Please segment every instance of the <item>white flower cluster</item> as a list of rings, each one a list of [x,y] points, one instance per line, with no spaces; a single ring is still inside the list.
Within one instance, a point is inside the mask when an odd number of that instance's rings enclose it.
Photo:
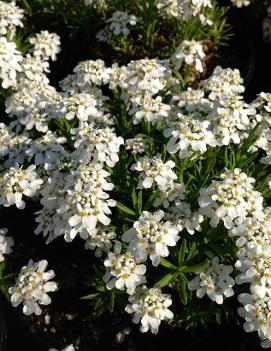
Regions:
[[[178,120],[172,123],[169,128],[164,131],[165,136],[171,138],[167,144],[167,149],[169,153],[174,154],[177,152],[179,153],[179,157],[182,159],[193,154],[193,152],[197,152],[204,153],[207,149],[207,145],[214,147],[217,145],[216,139],[211,130],[209,130],[210,124],[208,120],[201,121],[190,116],[179,114],[177,116]]]
[[[206,56],[203,50],[203,48],[202,43],[194,40],[188,41],[190,40],[184,40],[177,48],[173,55],[172,55],[170,59],[173,64],[174,65],[176,70],[179,70],[180,68],[183,64],[184,63],[195,68],[195,70],[199,72],[203,72],[203,60]]]
[[[222,180],[213,182],[207,189],[203,189],[199,199],[199,203],[201,207],[200,212],[211,219],[211,226],[216,226],[219,220],[223,220],[225,226],[228,231],[229,236],[236,239],[236,245],[238,249],[237,254],[238,259],[235,264],[235,268],[240,272],[235,278],[236,284],[241,284],[248,283],[250,287],[250,293],[241,293],[238,298],[243,306],[238,309],[238,313],[245,319],[244,328],[245,332],[250,332],[257,331],[262,343],[262,347],[267,348],[271,347],[271,324],[270,320],[271,306],[271,251],[270,247],[271,239],[271,211],[269,207],[263,208],[263,199],[260,193],[254,190],[253,184],[255,180],[249,177],[239,169],[235,169],[232,173],[228,171],[221,175]],[[204,294],[205,285],[211,287],[211,278],[203,276],[204,283],[199,281],[200,276],[194,279],[190,284],[190,288],[197,291],[198,296]],[[233,285],[231,280],[229,287],[231,288]]]
[[[12,1],[8,3],[3,1],[0,1],[0,35],[5,35],[10,31],[12,35],[16,27],[23,27],[22,19],[23,17],[23,12],[24,12],[21,8],[17,7],[15,1]]]
[[[104,252],[108,253],[112,247],[112,242],[116,237],[116,233],[106,228],[100,228],[98,227],[92,234],[92,235],[87,238],[85,244],[85,249],[95,250],[95,256],[97,257],[101,257]]]
[[[122,137],[117,137],[113,130],[109,128],[95,128],[94,125],[86,123],[81,123],[79,128],[73,129],[72,128],[71,133],[75,141],[74,145],[80,155],[80,159],[84,160],[84,162],[90,162],[91,158],[94,162],[98,162],[102,164],[106,163],[109,167],[113,167],[119,160],[118,154],[120,146],[125,143]]]
[[[0,204],[6,207],[11,206],[15,204],[17,208],[22,209],[25,207],[25,203],[23,200],[23,195],[27,197],[33,197],[40,188],[44,180],[40,179],[35,171],[35,165],[31,165],[26,169],[24,169],[18,165],[14,166],[5,171],[0,175]]]
[[[145,152],[146,150],[146,143],[144,139],[139,137],[135,138],[127,139],[125,141],[125,149],[127,150],[131,150],[131,153],[134,155],[141,154]]]
[[[213,24],[203,13],[205,9],[212,9],[212,4],[210,0],[159,0],[156,6],[161,12],[161,14],[165,13],[167,16],[171,16],[176,17],[181,20],[188,21],[191,17],[198,16],[202,24]]]
[[[233,296],[234,292],[232,288],[235,284],[234,279],[229,275],[233,272],[233,267],[229,265],[228,266],[219,263],[219,259],[216,257],[212,259],[212,263],[210,267],[204,270],[191,281],[189,282],[188,287],[191,291],[196,291],[197,298],[202,298],[206,294],[210,299],[218,304],[222,304],[224,299]]]
[[[233,5],[239,8],[241,8],[241,7],[250,5],[250,0],[232,0],[230,1],[234,4]]]
[[[154,213],[143,211],[138,221],[134,223],[132,228],[125,232],[122,237],[122,241],[129,243],[128,250],[130,252],[140,261],[146,261],[148,256],[149,256],[152,262],[153,266],[157,266],[160,262],[160,257],[166,257],[169,255],[169,251],[168,247],[176,246],[176,244],[179,239],[177,227],[170,221],[161,221],[165,213],[161,210]]]
[[[30,44],[34,45],[33,46],[33,56],[38,58],[42,60],[46,60],[51,59],[54,61],[56,60],[56,56],[60,51],[60,37],[55,33],[50,33],[46,30],[44,30],[29,39]]]
[[[133,116],[133,124],[139,124],[142,119],[148,122],[153,123],[164,119],[168,117],[169,113],[170,107],[169,105],[162,102],[162,97],[158,96],[155,98],[147,94],[145,95],[137,95],[132,98],[132,106],[128,113]]]
[[[89,60],[80,62],[73,70],[74,74],[73,75],[69,75],[62,81],[61,86],[64,91],[68,91],[91,92],[92,90],[91,88],[96,85],[99,86],[103,84],[108,84],[109,80],[110,69],[106,68],[104,61],[100,59],[94,60]]]
[[[262,213],[262,207],[263,199],[260,193],[254,190],[253,185],[256,179],[249,177],[239,169],[237,167],[233,172],[228,171],[220,175],[222,180],[213,180],[211,184],[208,188],[200,190],[200,196],[198,200],[200,207],[200,213],[211,219],[210,223],[212,227],[216,227],[221,219],[222,220],[226,228],[230,229],[238,222],[244,221],[247,217],[252,215],[257,216]]]
[[[143,264],[139,264],[140,261],[135,258],[130,252],[128,252],[121,254],[121,243],[117,241],[114,248],[114,252],[109,252],[108,257],[104,262],[107,271],[103,278],[106,283],[108,289],[116,288],[122,290],[126,289],[127,293],[130,295],[134,294],[137,286],[146,283],[146,279],[144,275],[146,271],[146,266]]]
[[[240,272],[236,279],[237,284],[250,283],[250,293],[241,293],[238,298],[243,306],[237,310],[239,315],[245,319],[244,330],[247,332],[257,331],[262,343],[262,347],[267,348],[271,347],[271,324],[270,320],[271,302],[271,251],[270,247],[271,239],[271,209],[268,207],[262,209],[262,214],[258,213],[247,218],[229,231],[229,235],[236,239],[236,244],[238,248],[237,255],[238,259],[235,266]]]
[[[48,235],[48,242],[63,234],[66,241],[71,241],[79,234],[83,239],[87,239],[90,235],[96,235],[96,226],[98,222],[106,226],[110,224],[111,219],[107,216],[111,214],[110,207],[115,207],[115,201],[109,198],[107,191],[113,190],[114,185],[105,180],[110,174],[103,169],[101,164],[90,163],[86,165],[73,168],[69,167],[67,172],[61,172],[57,171],[53,172],[51,177],[49,177],[41,192],[42,197],[41,202],[43,208],[38,213],[36,220],[39,223],[35,233],[43,233],[44,236]]]
[[[47,260],[43,260],[36,262],[30,260],[26,266],[23,266],[18,277],[17,277],[15,286],[8,289],[11,296],[11,302],[13,307],[17,307],[21,303],[23,303],[23,313],[27,315],[31,315],[33,313],[37,315],[40,315],[42,311],[39,305],[47,305],[51,303],[51,299],[47,293],[50,292],[54,292],[57,288],[57,283],[50,281],[55,275],[53,270],[45,271],[48,264]]]
[[[128,12],[119,11],[115,11],[112,15],[107,21],[109,30],[116,36],[120,35],[121,34],[127,37],[130,33],[129,27],[127,26],[135,26],[137,22],[137,18],[135,15],[127,13]]]
[[[16,78],[19,71],[20,73],[22,69],[20,63],[23,58],[21,54],[17,49],[15,43],[7,40],[4,36],[0,36],[0,78],[2,81],[2,86],[5,90],[10,87],[15,87],[17,83]]]
[[[15,33],[16,27],[22,27],[23,25],[22,21],[24,11],[16,6],[15,1],[8,3],[0,1],[0,74],[1,84],[4,89],[12,88],[17,89],[21,86],[25,86],[32,81],[44,84],[48,84],[49,81],[45,74],[49,72],[49,65],[47,61],[50,57],[54,61],[56,58],[56,54],[60,52],[60,39],[57,34],[46,31],[42,31],[30,39],[30,42],[34,47],[23,57],[22,53],[18,50],[15,42],[11,41]]]
[[[137,324],[141,322],[140,328],[141,332],[146,332],[150,329],[153,334],[157,334],[161,321],[166,320],[171,320],[173,317],[173,313],[169,309],[172,303],[171,298],[169,294],[163,294],[161,289],[155,287],[149,289],[145,286],[136,289],[136,293],[128,298],[130,303],[126,307],[126,312],[133,315],[133,322]]]
[[[267,93],[261,92],[256,99],[252,102],[252,106],[256,109],[256,113],[254,117],[250,122],[252,128],[258,127],[255,132],[257,139],[251,148],[251,151],[264,150],[265,155],[260,161],[266,165],[270,165],[271,161],[271,149],[270,145],[271,139],[271,121],[270,117],[271,109],[271,94]],[[269,187],[271,184],[269,182]]]
[[[172,182],[177,179],[177,175],[171,169],[175,167],[175,163],[171,160],[164,163],[161,159],[161,155],[156,155],[158,156],[150,158],[146,156],[139,158],[136,163],[131,166],[132,170],[140,172],[140,176],[139,181],[137,188],[140,189],[146,189],[151,188],[153,184],[157,184],[158,188],[161,190],[166,190],[171,187]]]
[[[238,68],[233,70],[229,68],[224,69],[218,65],[214,70],[211,76],[202,82],[202,84],[205,90],[210,92],[209,99],[214,100],[217,98],[221,98],[226,95],[235,95],[242,94],[245,89],[243,85],[243,80],[240,75]]]
[[[13,250],[12,249],[13,244],[14,246],[14,241],[12,237],[6,236],[7,232],[8,234],[8,229],[6,228],[1,228],[0,231],[0,262],[4,261],[5,257],[4,255],[10,254]]]

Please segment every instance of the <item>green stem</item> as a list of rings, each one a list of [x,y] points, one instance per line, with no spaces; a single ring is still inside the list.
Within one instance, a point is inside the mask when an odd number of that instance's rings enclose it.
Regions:
[[[28,2],[27,0],[22,0],[22,2],[26,8],[28,10],[29,10],[30,13],[31,11],[31,7]]]

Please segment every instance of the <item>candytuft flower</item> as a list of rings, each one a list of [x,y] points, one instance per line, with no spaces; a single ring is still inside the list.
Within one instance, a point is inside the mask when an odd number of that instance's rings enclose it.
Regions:
[[[19,275],[16,280],[16,283],[14,287],[9,288],[9,292],[11,295],[11,302],[13,307],[17,307],[21,303],[23,303],[23,313],[27,315],[31,315],[33,313],[37,315],[40,315],[42,311],[39,305],[47,305],[51,303],[51,299],[47,293],[49,292],[53,292],[57,289],[57,285],[55,282],[49,281],[56,276],[52,270],[45,272],[48,263],[45,259],[37,262],[30,260],[26,266],[23,266]]]

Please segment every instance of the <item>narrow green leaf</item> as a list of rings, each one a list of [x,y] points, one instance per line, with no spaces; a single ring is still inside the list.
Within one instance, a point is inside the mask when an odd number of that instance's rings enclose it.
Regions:
[[[100,293],[92,293],[94,294],[92,294],[87,295],[79,298],[82,300],[86,300],[97,299],[100,295]]]
[[[178,291],[181,302],[185,305],[187,304],[187,284],[182,280],[181,279],[178,283]]]
[[[197,246],[195,242],[194,241],[191,247],[188,255],[186,261],[188,261],[193,258],[194,258],[194,257],[196,254]]]
[[[190,281],[186,278],[185,274],[184,274],[181,272],[179,272],[179,276],[180,280],[184,281],[184,283],[188,284],[189,282]]]
[[[221,315],[221,311],[219,309],[216,313],[216,321],[220,326],[222,321]]]
[[[162,288],[166,286],[171,282],[177,277],[177,273],[173,273],[172,272],[168,273],[161,278],[157,283],[158,284],[160,288]]]
[[[132,187],[132,194],[131,194],[133,206],[135,209],[137,205],[137,198],[136,191],[134,185]]]
[[[178,267],[177,267],[167,260],[165,258],[161,257],[160,260],[160,265],[162,265],[162,266],[171,270],[175,270],[174,271],[178,270]]]
[[[4,275],[5,270],[6,268],[6,264],[7,266],[6,260],[5,260],[1,262],[0,265],[0,277],[1,279]]]
[[[202,271],[209,266],[209,261],[210,260],[206,259],[205,260],[195,265],[190,266],[183,269],[182,270],[183,273],[198,273]]]
[[[181,247],[179,251],[178,263],[180,267],[183,264],[185,256],[186,251],[187,243],[186,239],[183,239]]]
[[[138,214],[141,214],[142,208],[142,191],[141,189],[138,195],[137,204],[137,208]]]
[[[115,303],[115,294],[113,290],[110,295],[110,299],[109,303],[108,308],[111,314],[113,312]]]
[[[133,216],[136,216],[135,212],[130,209],[129,208],[118,201],[116,203],[116,207],[120,209],[123,212],[127,214],[129,214]]]

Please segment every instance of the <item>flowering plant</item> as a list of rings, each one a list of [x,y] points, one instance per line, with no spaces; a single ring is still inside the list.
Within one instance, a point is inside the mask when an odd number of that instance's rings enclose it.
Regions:
[[[212,73],[207,74],[208,54],[214,53],[227,37],[224,8],[210,0],[128,1],[78,1],[83,23],[94,15],[99,17],[94,39],[108,54],[106,61],[100,58],[80,60],[69,74],[61,79],[58,88],[49,82],[50,61],[55,61],[61,53],[61,39],[58,34],[43,30],[30,36],[27,44],[15,29],[23,25],[23,11],[13,2],[0,2],[0,74],[6,120],[0,126],[0,204],[6,212],[12,206],[30,213],[35,219],[34,233],[41,237],[42,247],[25,260],[25,253],[16,261],[16,254],[21,252],[24,239],[7,236],[7,229],[0,229],[0,258],[3,263],[0,272],[0,288],[15,307],[23,305],[23,314],[41,316],[50,324],[50,304],[55,296],[65,296],[69,284],[76,287],[76,299],[81,298],[89,308],[89,314],[95,317],[117,309],[131,314],[133,323],[140,324],[140,331],[158,333],[161,323],[189,328],[207,324],[214,318],[218,322],[243,318],[245,331],[257,331],[263,347],[271,347],[271,269],[270,265],[271,215],[270,209],[271,185],[270,171],[271,159],[271,93],[262,93],[251,103],[245,102],[243,79],[238,69],[215,67]],[[69,245],[87,257],[88,266],[80,273],[80,256],[71,267],[68,261],[57,265],[57,255],[45,254],[56,241],[63,248]],[[73,273],[61,276],[66,263]],[[237,313],[233,300],[241,305]],[[56,1],[54,9],[57,13],[60,1]],[[174,29],[172,33],[165,30],[166,25]],[[72,343],[63,350],[74,350]],[[193,27],[202,29],[193,35]],[[76,25],[74,21],[71,25],[76,33]],[[55,270],[46,271],[47,265]]]

